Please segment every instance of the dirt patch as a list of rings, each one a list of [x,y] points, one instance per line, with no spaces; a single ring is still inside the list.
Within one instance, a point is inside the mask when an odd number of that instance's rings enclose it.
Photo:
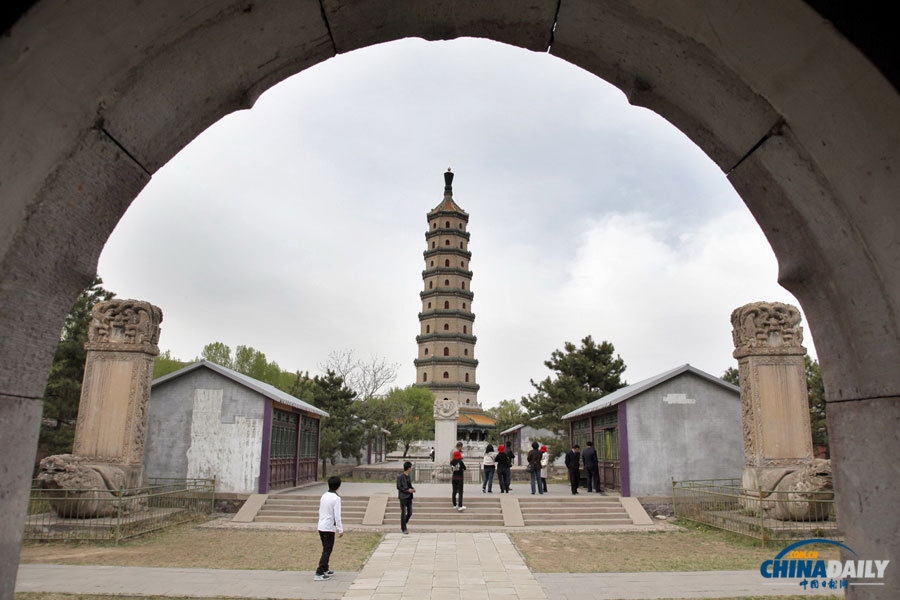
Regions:
[[[21,563],[38,563],[123,566],[290,570],[310,571],[316,568],[321,547],[318,532],[238,530],[199,528],[195,523],[172,528],[137,539],[122,542],[117,546],[110,543],[91,543],[29,542],[22,547]],[[343,537],[336,540],[330,566],[335,570],[354,571],[359,569],[380,541],[383,534],[375,533],[349,532]]]
[[[771,548],[761,548],[718,532],[686,530],[675,532],[639,533],[561,533],[552,532],[516,533],[510,535],[523,554],[530,569],[536,572],[584,572],[588,573],[619,572],[734,570],[758,569],[763,560],[771,559],[778,551]],[[839,559],[838,552],[828,547],[817,548],[824,559]]]

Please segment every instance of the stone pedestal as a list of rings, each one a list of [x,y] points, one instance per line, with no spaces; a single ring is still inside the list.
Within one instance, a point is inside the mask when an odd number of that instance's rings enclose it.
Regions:
[[[157,346],[162,318],[162,311],[151,303],[134,300],[110,300],[94,305],[88,333],[87,355],[72,455],[60,455],[44,459],[41,464],[41,486],[50,489],[69,489],[83,487],[118,489],[140,487],[143,483],[143,456],[148,405],[154,358],[159,352]]]
[[[741,390],[745,461],[741,486],[751,490],[772,490],[784,476],[813,462],[813,453],[804,358],[806,350],[802,345],[802,331],[800,313],[796,307],[780,303],[756,302],[737,308],[731,316],[735,349],[733,356],[738,359]]]
[[[455,448],[457,439],[458,404],[453,400],[435,399],[434,406],[435,432],[435,465],[449,465],[451,454]]]

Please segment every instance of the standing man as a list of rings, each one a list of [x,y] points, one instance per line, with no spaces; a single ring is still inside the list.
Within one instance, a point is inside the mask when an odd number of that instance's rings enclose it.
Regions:
[[[593,441],[588,441],[586,450],[582,453],[582,458],[586,472],[587,484],[587,492],[595,491],[598,493],[602,493],[600,486],[598,459],[596,452],[593,446]]]
[[[527,462],[527,469],[530,475],[531,493],[533,496],[535,493],[535,487],[537,487],[537,491],[541,496],[544,492],[541,480],[541,462],[542,454],[536,441],[531,443],[531,449],[528,453],[526,458]]]
[[[568,470],[568,474],[571,487],[571,493],[576,496],[580,475],[579,471],[580,451],[580,446],[576,443],[566,454],[565,459],[565,463]]]
[[[432,447],[429,454],[431,462],[434,462],[435,456],[435,451],[433,447]]]
[[[341,518],[341,499],[337,492],[341,484],[341,479],[337,476],[331,476],[328,481],[329,491],[323,494],[320,500],[318,530],[323,549],[314,579],[319,582],[330,579],[334,573],[329,568],[329,560],[333,549],[336,531],[338,537],[343,537],[343,528]]]
[[[464,471],[466,470],[466,466],[463,461],[461,451],[455,451],[450,464],[452,473],[451,477],[452,489],[452,502],[459,512],[465,511],[466,509],[463,503]]]
[[[455,446],[455,448],[451,453],[450,460],[452,461],[456,452],[459,452],[462,456],[463,444],[461,441],[458,441]]]
[[[403,466],[403,473],[397,479],[397,483],[398,495],[401,512],[401,530],[403,534],[408,534],[407,528],[407,524],[412,514],[413,495],[416,491],[411,485],[410,475],[412,468],[412,462],[406,461]]]

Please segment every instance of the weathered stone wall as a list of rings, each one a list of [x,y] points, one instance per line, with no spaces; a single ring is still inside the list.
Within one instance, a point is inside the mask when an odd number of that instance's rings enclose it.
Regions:
[[[627,431],[630,492],[632,496],[671,496],[671,480],[727,478],[739,478],[743,464],[743,444],[740,397],[737,391],[732,392],[690,373],[684,373],[627,401]]]
[[[217,491],[241,493],[256,493],[258,489],[264,406],[266,398],[204,367],[153,387],[150,402],[148,434],[144,457],[148,477],[217,477]]]

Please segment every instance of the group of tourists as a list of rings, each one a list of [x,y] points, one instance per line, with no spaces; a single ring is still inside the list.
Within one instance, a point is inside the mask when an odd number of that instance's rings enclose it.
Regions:
[[[334,476],[328,479],[328,491],[320,499],[318,530],[323,549],[315,576],[316,580],[328,580],[333,574],[329,567],[329,561],[335,538],[344,536],[341,518],[341,497],[336,493],[341,484],[341,478]],[[493,481],[496,472],[501,493],[510,493],[511,467],[515,456],[511,448],[499,445],[495,451],[493,445],[487,444],[481,466],[483,493],[492,493]],[[587,478],[587,492],[603,493],[600,486],[598,458],[592,442],[588,440],[586,449],[582,453],[579,444],[574,444],[565,457],[572,494],[578,494],[580,470],[583,463]],[[531,495],[548,493],[546,477],[549,469],[549,456],[546,446],[539,446],[537,442],[532,442],[531,449],[526,456],[527,470],[530,476]],[[412,462],[406,461],[396,483],[401,513],[401,532],[408,535],[407,525],[413,512],[413,495],[416,491],[411,480]],[[451,498],[453,508],[460,512],[467,510],[463,501],[464,478],[467,469],[462,454],[463,442],[458,442],[450,460],[452,493]]]
[[[499,445],[495,452],[493,445],[487,444],[482,462],[482,493],[492,493],[493,479],[496,472],[501,493],[510,493],[511,469],[515,456],[512,448],[507,448],[503,445]],[[530,475],[532,494],[542,494],[547,492],[546,476],[549,464],[549,457],[546,446],[539,446],[537,442],[533,442],[531,451],[527,455],[527,469]]]

